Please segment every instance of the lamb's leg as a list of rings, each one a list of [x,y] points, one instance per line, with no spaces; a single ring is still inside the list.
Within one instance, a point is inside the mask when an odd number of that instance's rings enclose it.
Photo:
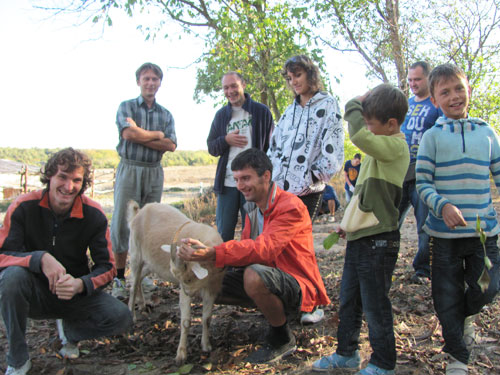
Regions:
[[[216,297],[216,293],[215,295],[206,290],[202,290],[203,311],[202,314],[202,332],[201,347],[204,352],[210,352],[212,349],[210,342],[209,335],[209,331],[213,308]]]
[[[129,299],[129,308],[132,313],[134,322],[136,321],[135,302],[136,296],[137,296],[144,301],[142,294],[142,290],[138,289],[141,285],[140,281],[142,277],[141,276],[143,265],[142,260],[138,257],[135,256],[130,258],[130,281],[131,283]]]
[[[180,292],[179,303],[181,314],[181,331],[179,343],[177,350],[177,354],[175,360],[177,365],[182,364],[187,358],[187,341],[191,320],[191,298],[185,294],[183,289],[181,285]]]

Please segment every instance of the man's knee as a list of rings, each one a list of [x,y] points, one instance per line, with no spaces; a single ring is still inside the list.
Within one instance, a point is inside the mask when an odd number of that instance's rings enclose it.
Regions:
[[[246,267],[243,278],[245,291],[250,298],[252,298],[257,294],[259,294],[268,290],[260,275],[254,270],[250,267]]]
[[[0,294],[2,301],[10,296],[14,296],[19,294],[26,288],[32,289],[30,285],[33,276],[31,272],[27,268],[16,266],[11,266],[3,270],[0,274]]]

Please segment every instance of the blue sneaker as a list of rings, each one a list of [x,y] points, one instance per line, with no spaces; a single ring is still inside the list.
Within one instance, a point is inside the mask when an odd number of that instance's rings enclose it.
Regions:
[[[358,350],[356,350],[353,355],[348,357],[346,356],[338,355],[337,353],[333,353],[332,355],[324,357],[314,362],[312,368],[313,371],[322,372],[326,372],[332,369],[339,368],[343,368],[358,369],[360,365],[361,361]]]
[[[368,364],[368,366],[357,373],[354,375],[394,375],[396,371],[392,370],[388,370],[380,368],[372,364]]]

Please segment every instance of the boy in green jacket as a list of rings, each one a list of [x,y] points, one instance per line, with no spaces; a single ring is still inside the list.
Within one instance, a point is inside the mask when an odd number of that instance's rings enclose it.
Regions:
[[[407,99],[401,90],[387,84],[382,84],[363,96],[353,99],[346,104],[345,116],[348,126],[351,141],[366,154],[356,185],[354,194],[347,208],[340,227],[335,230],[348,239],[340,293],[338,344],[336,352],[315,362],[313,366],[313,371],[328,371],[333,368],[359,368],[361,362],[358,347],[363,312],[368,323],[370,343],[373,351],[368,366],[357,373],[363,375],[393,374],[396,363],[396,352],[393,326],[392,307],[388,295],[399,250],[398,207],[401,199],[403,182],[409,163],[409,153],[404,134],[400,132],[400,126],[403,122],[408,109]]]

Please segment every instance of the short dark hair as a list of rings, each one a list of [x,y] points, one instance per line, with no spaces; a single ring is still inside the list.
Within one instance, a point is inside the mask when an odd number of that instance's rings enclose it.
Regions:
[[[239,73],[235,71],[229,71],[223,75],[222,78],[222,79],[226,76],[231,75],[235,75],[242,83],[246,83],[246,81],[242,75],[242,74]]]
[[[354,159],[358,159],[361,160],[361,158],[362,158],[360,153],[357,153],[354,155]]]
[[[395,118],[400,126],[404,122],[408,109],[408,102],[404,93],[399,89],[389,84],[382,84],[372,89],[362,103],[363,111],[363,116],[369,119],[374,118],[384,124],[391,118]]]
[[[410,69],[416,69],[417,67],[421,67],[423,72],[426,77],[430,74],[431,68],[429,64],[425,61],[417,61],[410,66]]]
[[[303,69],[307,75],[307,80],[313,92],[323,89],[323,84],[321,78],[319,69],[308,56],[304,55],[299,55],[292,57],[285,62],[282,74],[285,79],[288,79],[287,73],[289,72],[296,73],[299,69]]]
[[[272,175],[273,166],[268,156],[263,151],[256,148],[250,148],[238,154],[232,162],[231,165],[231,171],[237,171],[242,170],[249,167],[255,170],[258,176],[262,176],[266,171],[270,171],[271,175]]]
[[[152,72],[159,77],[160,81],[163,79],[163,73],[161,69],[158,65],[148,62],[143,64],[136,70],[135,76],[136,74],[136,80],[139,81],[141,74],[145,71],[150,70],[154,71]]]
[[[49,187],[51,177],[57,174],[60,166],[63,171],[71,173],[77,168],[82,167],[84,171],[82,188],[79,194],[83,193],[91,183],[91,175],[92,163],[89,157],[84,153],[78,150],[75,150],[70,147],[61,150],[51,155],[51,156],[45,165],[40,170],[41,174],[40,181],[48,187]]]
[[[448,63],[437,66],[431,72],[429,76],[429,88],[432,97],[434,93],[434,88],[439,82],[443,80],[445,81],[451,78],[463,79],[467,80],[467,76],[463,70],[455,65]]]

